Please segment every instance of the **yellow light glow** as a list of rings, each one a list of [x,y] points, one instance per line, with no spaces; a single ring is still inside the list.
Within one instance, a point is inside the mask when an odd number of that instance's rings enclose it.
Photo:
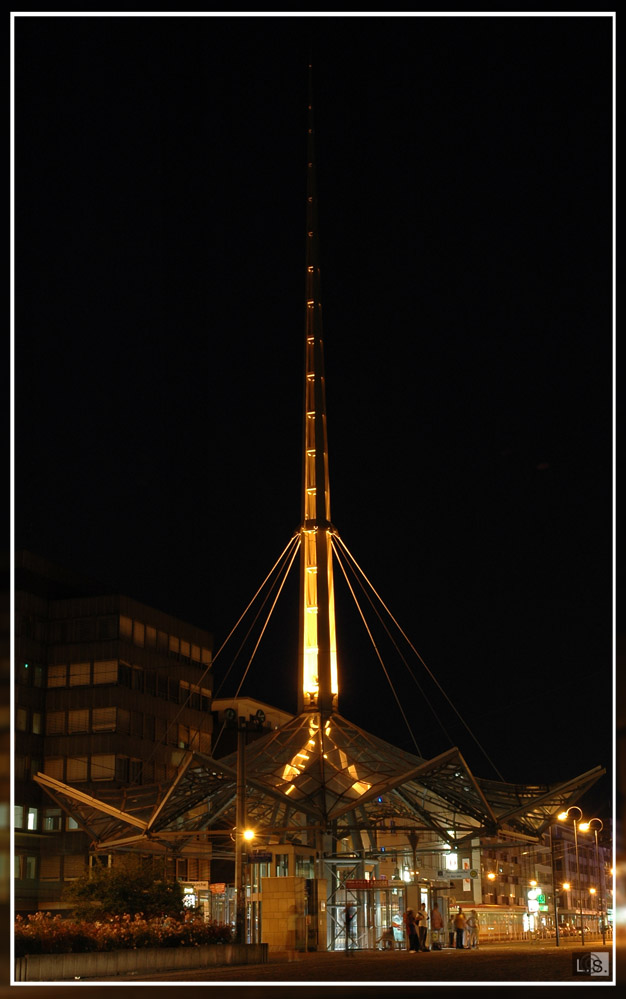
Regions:
[[[529,882],[531,886],[536,886],[537,884],[536,880],[532,880]]]
[[[590,827],[590,826],[589,822],[585,822],[583,823],[579,823],[578,825],[578,829],[584,832],[588,831]]]
[[[562,821],[567,819],[568,815],[567,811],[563,811],[557,815],[557,818]]]
[[[255,838],[255,834],[254,830],[248,828],[244,830],[243,835],[243,839],[247,841],[250,841]]]
[[[596,889],[594,887],[590,887],[589,890],[590,894],[592,894],[592,895],[596,893]]]
[[[493,873],[488,873],[487,876],[488,879],[493,881],[494,879],[495,881],[496,875]]]
[[[565,882],[562,886],[565,891],[569,891],[570,889],[570,884],[569,882]]]

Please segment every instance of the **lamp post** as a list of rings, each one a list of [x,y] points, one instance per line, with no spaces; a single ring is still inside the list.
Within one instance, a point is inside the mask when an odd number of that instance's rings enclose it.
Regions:
[[[229,708],[225,713],[227,724],[237,728],[236,806],[236,825],[234,831],[235,853],[236,928],[236,943],[247,944],[246,909],[246,858],[244,852],[246,843],[254,839],[254,832],[246,828],[246,776],[245,757],[246,735],[248,727],[248,723],[245,718],[238,718],[235,709]]]
[[[606,943],[606,932],[604,914],[604,871],[600,864],[598,838],[598,832],[603,830],[603,823],[601,819],[594,817],[579,827],[585,831],[593,827],[595,841],[595,852],[600,894],[599,907],[601,926],[602,941],[604,946]],[[596,822],[598,825],[591,825]]]
[[[577,877],[577,884],[579,900],[579,908],[581,927],[581,942],[583,946],[585,942],[584,935],[584,923],[582,911],[581,885],[578,846],[578,824],[582,820],[583,814],[581,809],[577,806],[572,806],[558,815],[558,819],[565,822],[570,816],[570,812],[575,811],[579,813],[579,819],[573,818],[576,863]]]
[[[558,914],[558,901],[556,884],[554,851],[552,831],[552,824],[549,828],[550,844],[551,870],[552,874],[552,882],[554,906],[555,922],[555,938],[556,946],[560,945]]]

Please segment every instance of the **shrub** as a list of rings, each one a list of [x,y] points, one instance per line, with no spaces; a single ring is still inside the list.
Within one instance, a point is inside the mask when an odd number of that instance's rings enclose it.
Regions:
[[[41,912],[25,917],[17,916],[15,922],[15,956],[20,957],[29,954],[76,953],[148,947],[197,946],[204,944],[232,942],[232,931],[230,925],[206,921],[190,913],[180,920],[169,917],[145,917],[141,914],[114,916],[104,920],[84,923]]]
[[[148,916],[169,916],[180,918],[183,910],[182,891],[179,882],[159,877],[160,871],[134,857],[118,857],[113,867],[96,867],[85,870],[83,875],[68,885],[63,894],[64,900],[72,903],[74,914],[83,921],[100,921],[104,918],[142,913]]]

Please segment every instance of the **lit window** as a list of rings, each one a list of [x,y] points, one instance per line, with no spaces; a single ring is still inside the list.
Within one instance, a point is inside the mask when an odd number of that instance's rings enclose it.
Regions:
[[[66,685],[66,672],[67,668],[66,665],[53,665],[48,667],[47,687],[60,687]]]
[[[67,781],[70,783],[86,781],[88,776],[87,769],[88,761],[85,755],[80,757],[71,757],[67,759]]]
[[[99,754],[91,757],[91,780],[113,780],[115,776],[115,756],[111,754]]]
[[[94,661],[93,680],[93,684],[116,683],[118,675],[118,660],[106,660],[104,661]]]
[[[56,831],[61,829],[62,821],[62,813],[60,808],[45,808],[43,815],[43,827],[44,831]]]
[[[103,708],[94,708],[92,714],[92,732],[115,731],[116,727],[116,721],[117,709],[114,707],[107,707]]]
[[[78,709],[68,711],[68,733],[83,733],[89,731],[89,709]]]
[[[90,663],[88,662],[70,664],[70,669],[69,686],[79,686],[88,685],[90,682]]]

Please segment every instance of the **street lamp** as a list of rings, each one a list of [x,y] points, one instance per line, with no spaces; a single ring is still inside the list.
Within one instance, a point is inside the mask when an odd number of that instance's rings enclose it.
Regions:
[[[598,832],[603,830],[603,823],[601,819],[594,817],[587,822],[579,826],[584,832],[593,827],[595,842],[595,848],[596,862],[600,892],[599,907],[601,926],[602,941],[604,946],[606,943],[606,931],[604,913],[604,893],[603,889],[604,881],[604,870],[600,865],[598,839]],[[596,822],[598,825],[591,825]]]
[[[579,813],[578,819],[572,818],[574,830],[575,850],[577,877],[577,882],[579,901],[579,907],[581,927],[581,942],[583,946],[585,942],[584,937],[584,924],[582,908],[581,885],[578,846],[577,828],[583,816],[582,810],[577,806],[571,806],[565,811],[560,813],[557,817],[560,821],[565,821],[570,818],[570,812],[575,811]]]

